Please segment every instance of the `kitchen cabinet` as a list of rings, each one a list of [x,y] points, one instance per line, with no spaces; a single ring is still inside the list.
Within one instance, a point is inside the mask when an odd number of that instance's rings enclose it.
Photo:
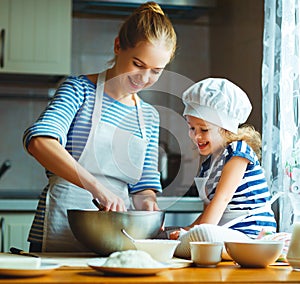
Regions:
[[[0,212],[1,234],[1,250],[7,253],[12,246],[20,248],[26,251],[30,250],[29,249],[29,244],[27,241],[28,235],[34,216],[34,212],[23,212],[19,213],[15,212]]]
[[[72,6],[71,0],[0,0],[0,73],[27,74],[69,75],[71,66],[71,42]]]

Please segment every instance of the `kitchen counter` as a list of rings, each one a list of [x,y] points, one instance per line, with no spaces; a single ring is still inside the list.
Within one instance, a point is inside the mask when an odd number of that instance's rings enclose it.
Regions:
[[[158,197],[157,200],[159,207],[166,212],[165,221],[165,226],[178,226],[182,227],[192,223],[199,215],[203,210],[203,202],[199,198],[195,197]],[[0,214],[4,212],[13,213],[18,213],[22,214],[27,212],[31,214],[34,214],[38,203],[38,199],[28,198],[10,198],[8,197],[4,198],[0,196]]]
[[[215,268],[204,268],[192,267],[166,270],[152,276],[117,276],[105,275],[98,271],[92,269],[88,267],[84,268],[59,268],[44,276],[25,278],[5,278],[0,276],[0,283],[37,283],[41,284],[68,283],[76,284],[83,283],[106,283],[125,284],[146,283],[150,284],[163,283],[171,283],[176,284],[183,283],[187,284],[216,283],[253,283],[257,284],[262,283],[300,283],[300,272],[293,271],[290,266],[270,266],[267,268],[241,268],[231,262],[222,262]]]
[[[19,211],[26,212],[33,212],[35,211],[37,207],[38,201],[37,199],[18,199],[20,198],[14,199],[8,199],[4,198],[6,199],[0,199],[0,211],[6,211],[21,212]]]
[[[195,197],[158,197],[157,199],[159,207],[163,210],[165,210],[168,212],[201,212],[203,209],[203,203],[199,198]],[[0,198],[0,211],[35,211],[39,199],[19,198]]]

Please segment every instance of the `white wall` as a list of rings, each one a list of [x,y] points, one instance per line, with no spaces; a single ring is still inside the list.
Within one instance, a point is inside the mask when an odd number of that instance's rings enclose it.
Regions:
[[[25,196],[34,194],[36,197],[46,184],[46,177],[43,168],[35,161],[36,160],[24,151],[22,144],[22,137],[25,130],[38,116],[47,104],[47,100],[43,99],[32,99],[24,97],[24,99],[20,98],[14,98],[8,94],[7,98],[0,98],[0,131],[1,135],[0,150],[0,166],[7,158],[11,163],[11,168],[8,169],[0,179],[0,194],[12,195],[15,194]]]

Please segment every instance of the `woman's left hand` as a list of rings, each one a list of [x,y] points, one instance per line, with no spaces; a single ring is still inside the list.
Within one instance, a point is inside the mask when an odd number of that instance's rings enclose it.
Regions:
[[[133,197],[133,201],[134,205],[137,210],[156,211],[160,210],[157,203],[156,199],[156,195],[154,191],[150,189],[148,189],[134,194]]]

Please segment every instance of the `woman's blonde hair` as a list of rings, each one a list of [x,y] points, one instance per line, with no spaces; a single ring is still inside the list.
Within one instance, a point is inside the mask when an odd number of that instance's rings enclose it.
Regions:
[[[262,146],[261,136],[259,132],[255,130],[254,126],[253,126],[249,124],[244,124],[239,127],[237,135],[227,130],[221,128],[220,131],[221,131],[221,135],[225,138],[226,143],[228,144],[234,141],[242,140],[244,141],[253,149],[257,156],[260,161],[261,159],[261,144]]]
[[[154,2],[147,2],[138,7],[129,17],[123,24],[120,29],[118,36],[120,41],[120,47],[125,50],[128,48],[134,48],[136,44],[142,41],[146,41],[152,43],[162,40],[164,40],[167,49],[171,50],[171,59],[173,58],[175,53],[176,47],[176,34],[172,24],[168,17],[164,13],[160,6]]]

